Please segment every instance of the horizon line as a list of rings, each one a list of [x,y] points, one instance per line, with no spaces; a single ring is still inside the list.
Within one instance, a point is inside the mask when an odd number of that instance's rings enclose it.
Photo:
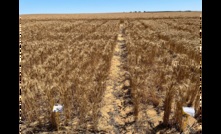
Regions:
[[[119,12],[91,12],[85,13],[87,12],[83,13],[29,13],[31,14],[27,13],[19,14],[20,15],[38,15],[42,14],[40,15],[44,14],[47,15],[45,14],[49,15],[52,14],[50,15],[57,14],[101,14],[116,13],[153,13],[168,12],[203,12],[200,10],[179,10],[173,11],[167,10],[169,11],[127,11],[123,12],[125,11]]]

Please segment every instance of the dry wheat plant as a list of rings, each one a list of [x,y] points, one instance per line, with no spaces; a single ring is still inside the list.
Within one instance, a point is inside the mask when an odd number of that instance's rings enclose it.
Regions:
[[[21,16],[22,41],[22,55],[21,66],[22,80],[21,84],[22,90],[22,132],[26,133],[30,132],[37,133],[47,132],[54,133],[58,131],[69,133],[95,133],[99,117],[98,112],[106,84],[117,36],[119,29],[119,24],[123,22],[125,29],[126,48],[128,53],[127,69],[131,76],[132,86],[132,95],[135,106],[136,130],[137,133],[156,133],[159,131],[167,131],[168,126],[174,129],[170,129],[171,133],[183,131],[182,124],[182,106],[191,106],[195,108],[196,112],[199,112],[199,79],[201,73],[199,69],[200,62],[199,47],[199,32],[200,22],[199,17],[202,12],[178,13],[130,13],[86,15],[25,15]],[[59,116],[59,131],[53,127],[52,114],[52,108],[55,103],[63,104],[64,109]],[[197,124],[201,122],[199,118]]]

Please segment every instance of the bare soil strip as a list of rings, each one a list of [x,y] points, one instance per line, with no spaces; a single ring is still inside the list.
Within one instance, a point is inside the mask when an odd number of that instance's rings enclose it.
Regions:
[[[131,96],[131,80],[129,72],[126,71],[127,61],[127,56],[126,45],[124,37],[124,31],[123,26],[124,25],[120,24],[120,33],[117,38],[117,43],[114,49],[113,57],[112,58],[110,70],[109,74],[109,78],[107,82],[106,89],[104,92],[103,98],[99,115],[101,116],[98,122],[98,129],[99,131],[103,131],[107,133],[116,133],[114,134],[123,133],[133,133],[135,120],[134,115],[134,108]]]

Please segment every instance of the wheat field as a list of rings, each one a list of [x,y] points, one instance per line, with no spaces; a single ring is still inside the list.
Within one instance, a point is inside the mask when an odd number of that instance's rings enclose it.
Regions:
[[[115,53],[115,48],[118,40],[119,28],[120,23],[124,26],[124,35],[126,56],[124,68],[130,75],[131,82],[130,86],[131,90],[131,98],[133,102],[135,122],[134,133],[178,133],[181,131],[187,131],[184,122],[184,118],[182,112],[182,106],[194,107],[196,111],[196,116],[192,119],[196,122],[192,127],[193,131],[197,132],[201,122],[199,101],[200,93],[199,89],[201,72],[199,68],[201,58],[199,49],[200,45],[200,18],[201,12],[166,12],[164,13],[119,13],[105,14],[53,15],[21,15],[21,57],[21,77],[22,110],[21,115],[22,123],[21,128],[23,133],[57,133],[61,132],[70,134],[79,133],[99,133],[97,129],[99,125],[100,116],[99,112],[103,98],[111,72],[111,67],[115,64],[112,60]],[[54,129],[52,118],[52,110],[55,103],[62,104],[64,107],[63,112],[59,113],[59,123],[57,123],[59,129]]]

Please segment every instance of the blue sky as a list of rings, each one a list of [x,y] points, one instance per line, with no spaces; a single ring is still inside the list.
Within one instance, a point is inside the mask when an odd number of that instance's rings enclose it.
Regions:
[[[182,11],[189,10],[198,11],[202,11],[202,0],[19,0],[19,14],[39,14],[46,13],[44,14],[62,13],[60,14],[67,13],[95,13],[116,12],[120,12],[141,11]]]

